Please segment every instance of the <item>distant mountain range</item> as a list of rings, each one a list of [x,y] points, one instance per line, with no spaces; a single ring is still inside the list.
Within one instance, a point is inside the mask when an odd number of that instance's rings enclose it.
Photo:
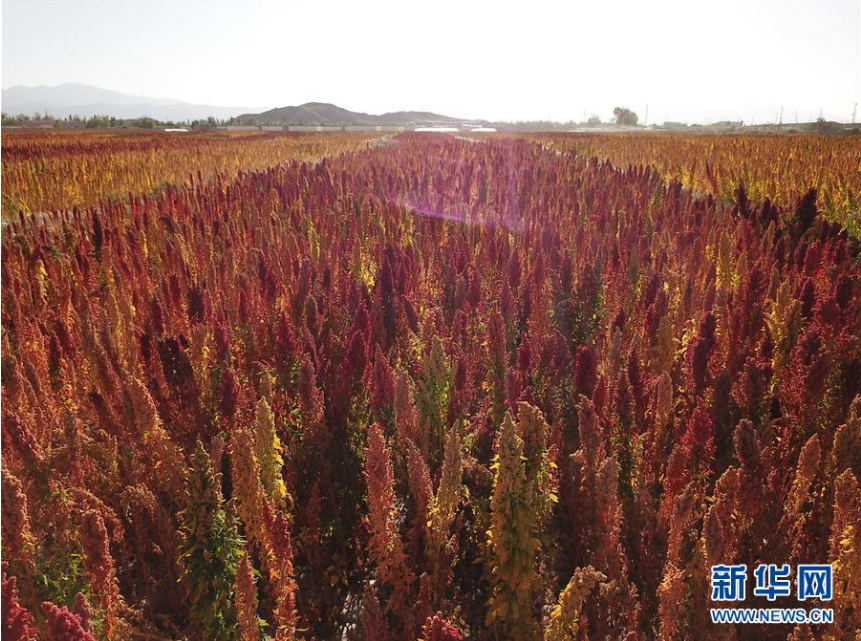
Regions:
[[[244,114],[238,117],[239,122],[251,124],[347,126],[402,126],[443,125],[470,122],[463,119],[426,112],[414,111],[405,111],[393,112],[376,115],[350,111],[329,103],[310,102],[301,105],[278,108],[256,114]]]
[[[8,115],[26,114],[30,116],[47,113],[53,118],[104,116],[126,119],[149,117],[161,121],[181,121],[202,120],[211,117],[224,120],[236,117],[239,122],[250,124],[348,126],[437,126],[471,121],[427,112],[403,111],[374,115],[350,111],[332,104],[313,102],[255,113],[252,107],[224,107],[188,103],[176,100],[137,96],[77,83],[67,83],[56,86],[15,86],[1,91],[0,108]]]
[[[185,121],[205,119],[211,116],[220,119],[228,119],[253,110],[249,106],[229,107],[195,104],[175,100],[136,96],[76,83],[66,83],[56,86],[15,86],[1,91],[0,106],[3,112],[10,115],[43,113],[48,112],[54,119],[77,115],[85,118],[96,115],[127,119],[149,117],[162,121]]]

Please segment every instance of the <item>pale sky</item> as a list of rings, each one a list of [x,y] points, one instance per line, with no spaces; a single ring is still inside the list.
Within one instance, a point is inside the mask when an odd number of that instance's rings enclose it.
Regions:
[[[630,106],[643,118],[649,104],[649,123],[671,120],[710,122],[723,119],[773,121],[783,105],[785,122],[814,119],[821,109],[827,118],[848,121],[861,92],[861,0],[654,0],[489,2],[469,0],[396,1],[186,0],[2,0],[2,87],[77,82],[133,94],[224,106],[245,105],[266,108],[320,101],[371,113],[407,109],[427,110],[458,117],[496,120],[579,119],[594,113],[608,120],[615,105]]]

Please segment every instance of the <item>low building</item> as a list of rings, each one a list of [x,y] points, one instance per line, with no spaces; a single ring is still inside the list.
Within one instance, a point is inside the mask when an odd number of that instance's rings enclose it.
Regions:
[[[21,123],[24,128],[35,129],[46,129],[53,128],[55,125],[54,120],[50,119],[36,119],[32,120],[26,120]]]
[[[321,125],[290,125],[286,128],[292,132],[337,132],[344,131],[345,127],[341,126]]]

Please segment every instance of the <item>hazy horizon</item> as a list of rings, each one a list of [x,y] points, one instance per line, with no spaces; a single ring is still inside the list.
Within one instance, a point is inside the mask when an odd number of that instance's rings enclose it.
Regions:
[[[5,0],[2,6],[2,87],[79,83],[134,95],[226,107],[250,105],[262,110],[311,102],[329,102],[350,110],[375,114],[404,110],[421,110],[470,119],[579,121],[595,113],[607,121],[615,105],[628,106],[650,122],[773,121],[783,107],[783,122],[814,120],[821,111],[827,119],[849,121],[861,90],[861,11],[858,0],[721,2],[615,2],[611,11],[592,2],[553,3],[537,0],[518,13],[489,3],[438,2],[417,6],[391,2],[327,3],[325,14],[310,3],[223,0],[218,2],[107,1]]]

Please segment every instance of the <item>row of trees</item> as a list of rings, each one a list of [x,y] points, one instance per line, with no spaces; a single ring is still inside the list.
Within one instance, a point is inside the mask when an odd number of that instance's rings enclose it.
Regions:
[[[211,117],[204,120],[178,121],[160,121],[146,117],[131,119],[122,119],[114,117],[95,115],[85,118],[73,114],[62,119],[54,118],[47,111],[43,113],[37,112],[31,116],[27,114],[12,115],[2,112],[1,126],[19,126],[33,120],[53,120],[56,127],[82,126],[89,128],[109,128],[125,126],[148,129],[156,127],[177,127],[210,128],[223,125],[244,124],[234,117],[225,120]],[[559,129],[569,128],[577,124],[573,121],[562,123],[546,121],[517,122],[517,124],[528,129],[548,131]],[[620,125],[635,126],[638,122],[637,114],[627,108],[616,107],[613,112],[613,123]],[[585,123],[589,125],[598,125],[603,123],[599,115],[591,115]]]
[[[228,121],[211,117],[187,121],[160,121],[149,117],[131,118],[120,118],[104,115],[93,115],[85,118],[77,115],[70,115],[63,118],[55,118],[47,111],[43,112],[37,112],[33,115],[23,114],[14,115],[3,112],[0,116],[0,126],[24,126],[33,121],[52,121],[54,127],[61,128],[74,128],[103,129],[121,127],[131,127],[143,129],[152,129],[158,127],[176,127],[213,128],[217,126],[228,124]]]
[[[543,120],[537,121],[519,121],[515,123],[519,129],[523,130],[543,132],[561,130],[566,130],[585,125],[588,126],[598,126],[604,124],[600,116],[596,114],[592,114],[585,121],[581,122],[570,120],[566,122],[560,122]],[[637,114],[628,108],[620,107],[616,107],[613,111],[613,117],[610,124],[629,126],[635,126],[639,123]],[[509,124],[502,122],[496,124],[503,125]]]

